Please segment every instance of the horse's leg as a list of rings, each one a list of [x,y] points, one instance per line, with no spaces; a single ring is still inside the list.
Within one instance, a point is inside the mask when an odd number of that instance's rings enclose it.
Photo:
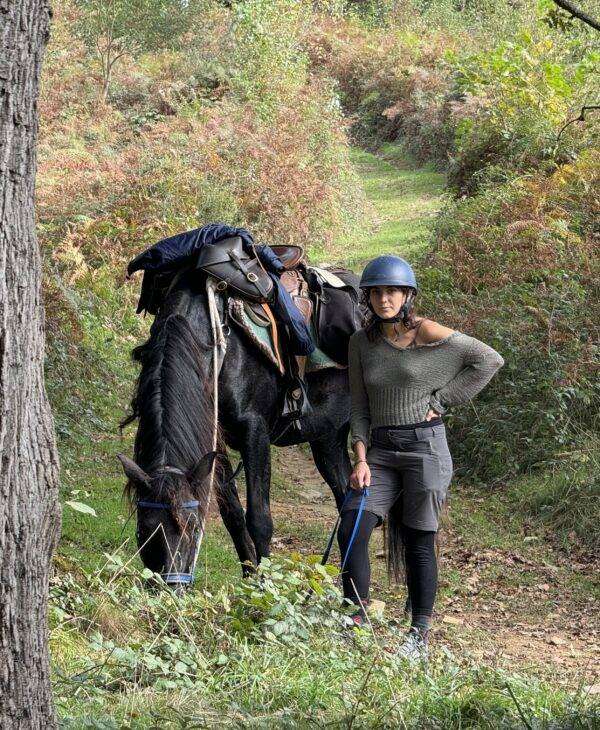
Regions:
[[[255,547],[246,526],[244,511],[240,502],[236,484],[233,478],[233,470],[230,462],[226,455],[222,454],[219,460],[220,464],[216,489],[217,502],[222,519],[232,539],[242,565],[242,570],[244,577],[253,571],[249,564],[256,565],[257,559]]]
[[[270,555],[270,544],[273,531],[273,524],[270,509],[269,497],[271,472],[270,443],[267,429],[262,419],[253,419],[247,426],[240,451],[242,455],[245,470],[247,489],[246,525],[256,548],[256,553],[259,560]]]
[[[311,449],[314,461],[321,475],[332,490],[338,511],[342,504],[347,487],[351,470],[351,464],[347,447],[347,441],[349,426],[346,424],[337,431],[310,442]]]

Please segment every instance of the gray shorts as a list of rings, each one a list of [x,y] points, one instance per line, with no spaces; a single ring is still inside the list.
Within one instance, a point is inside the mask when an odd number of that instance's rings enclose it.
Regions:
[[[407,429],[380,428],[373,431],[371,447],[368,451],[366,457],[371,473],[371,484],[364,508],[384,519],[397,499],[402,499],[402,523],[410,528],[428,531],[438,531],[439,517],[445,501],[452,475],[453,465],[446,439],[445,426],[441,424],[429,427],[423,426]],[[358,509],[362,493],[356,491],[344,506],[344,511]]]

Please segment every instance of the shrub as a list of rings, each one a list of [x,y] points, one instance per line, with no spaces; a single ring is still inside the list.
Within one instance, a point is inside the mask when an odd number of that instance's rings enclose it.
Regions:
[[[455,203],[439,218],[438,243],[424,274],[425,288],[432,291],[427,304],[441,320],[490,342],[505,358],[507,364],[471,408],[462,409],[452,417],[456,451],[467,471],[482,478],[499,479],[542,465],[551,465],[564,451],[576,446],[582,432],[597,430],[600,393],[597,376],[599,304],[598,234],[597,223],[600,206],[600,157],[597,152],[584,153],[575,164],[563,166],[548,179],[538,176],[517,178],[503,186],[491,186],[474,198]]]
[[[561,460],[565,464],[556,467],[545,473],[532,475],[519,479],[509,492],[511,500],[521,512],[530,514],[550,527],[555,534],[559,535],[565,546],[572,546],[574,534],[592,553],[597,554],[600,547],[600,533],[597,522],[597,507],[600,496],[600,450],[596,437],[581,432],[579,442],[573,451],[564,453]]]
[[[410,30],[400,31],[395,28],[375,31],[351,20],[336,20],[326,19],[316,26],[308,40],[310,57],[314,68],[323,73],[323,68],[337,81],[344,108],[353,121],[352,131],[355,138],[362,144],[377,146],[384,142],[401,140],[418,159],[445,160],[451,137],[447,128],[443,112],[444,99],[449,89],[448,79],[439,64],[443,56],[443,49],[453,44],[453,40],[440,29],[423,38]]]
[[[455,77],[455,90],[459,98],[453,105],[451,120],[455,130],[454,151],[449,170],[449,183],[457,192],[472,194],[484,178],[496,179],[499,171],[539,168],[548,163],[558,164],[573,160],[579,151],[584,150],[600,134],[600,125],[592,118],[582,130],[571,127],[559,142],[558,131],[574,112],[577,104],[588,98],[596,82],[595,73],[600,57],[597,51],[574,42],[566,42],[540,25],[535,34],[523,30],[514,40],[500,42],[493,48],[470,55],[449,53],[446,58]]]
[[[166,590],[151,592],[142,586],[151,574],[133,569],[121,555],[110,555],[104,571],[94,575],[58,574],[53,581],[50,613],[55,701],[64,727],[179,727],[184,726],[223,727],[255,724],[271,727],[320,725],[370,727],[514,727],[524,715],[537,727],[592,727],[597,713],[592,698],[580,691],[566,692],[534,677],[509,674],[500,669],[478,665],[466,654],[457,659],[447,650],[434,654],[426,671],[406,664],[392,651],[385,651],[370,633],[356,632],[351,641],[341,636],[342,617],[332,607],[330,599],[339,597],[329,578],[304,561],[277,557],[262,570],[263,590],[253,581],[226,586],[214,592],[196,590],[179,597]],[[308,576],[315,577],[324,589],[304,605]],[[382,626],[388,647],[398,641],[398,626]],[[241,616],[248,624],[248,631],[231,631],[231,622]],[[274,630],[282,614],[284,626],[277,635]]]

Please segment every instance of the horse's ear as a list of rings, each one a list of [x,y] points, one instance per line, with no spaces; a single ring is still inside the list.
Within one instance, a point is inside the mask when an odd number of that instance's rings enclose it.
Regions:
[[[120,461],[126,476],[131,481],[135,483],[140,483],[147,484],[151,481],[149,475],[131,459],[123,454],[117,454],[117,457]]]
[[[211,451],[204,455],[193,469],[189,472],[188,477],[190,484],[200,484],[209,474],[213,466],[213,462],[217,456],[217,451]]]

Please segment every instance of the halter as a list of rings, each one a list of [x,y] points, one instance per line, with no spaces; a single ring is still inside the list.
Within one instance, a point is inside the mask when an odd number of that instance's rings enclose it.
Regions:
[[[191,585],[194,580],[194,574],[182,572],[168,572],[159,574],[163,581],[168,585]],[[151,479],[152,480],[165,473],[173,474],[185,477],[186,473],[179,468],[168,465],[164,465],[159,467],[152,472]],[[172,510],[172,505],[161,502],[155,502],[147,500],[137,500],[137,508],[164,510]],[[181,507],[187,509],[197,509],[199,506],[199,500],[192,500],[181,503]]]

